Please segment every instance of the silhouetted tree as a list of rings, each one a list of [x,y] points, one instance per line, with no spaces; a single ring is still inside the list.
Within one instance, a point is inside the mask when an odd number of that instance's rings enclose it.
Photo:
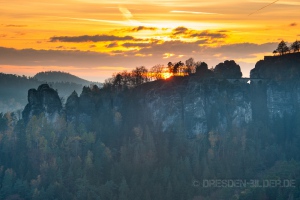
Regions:
[[[294,52],[299,52],[300,48],[300,41],[297,41],[297,40],[291,45],[290,49]]]
[[[173,72],[174,64],[172,62],[168,62],[168,64],[167,64],[169,72],[172,73]]]
[[[280,55],[282,55],[288,52],[289,50],[288,46],[287,46],[286,42],[282,41],[278,44],[278,46],[276,50]]]
[[[180,73],[181,70],[179,69],[184,66],[184,65],[185,64],[180,61],[176,63],[173,68],[173,73],[175,74]]]
[[[202,74],[206,71],[208,70],[208,65],[204,62],[199,63],[196,67],[196,73],[198,74]]]
[[[148,76],[148,70],[143,66],[139,67],[135,67],[137,68],[132,71],[132,78],[134,79],[132,79],[135,86],[136,86],[149,81]]]

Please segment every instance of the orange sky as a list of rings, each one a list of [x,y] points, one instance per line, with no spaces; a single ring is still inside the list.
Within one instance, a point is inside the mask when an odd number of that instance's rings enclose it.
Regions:
[[[300,2],[295,0],[281,0],[257,12],[261,8],[273,2],[266,0],[262,1],[256,0],[241,1],[233,0],[228,1],[218,0],[207,1],[197,0],[193,1],[173,0],[146,0],[119,1],[113,0],[30,0],[24,1],[18,0],[0,1],[0,72],[18,74],[33,75],[39,71],[52,70],[66,71],[89,80],[102,81],[115,72],[144,65],[149,68],[156,64],[166,64],[170,61],[173,62],[184,61],[191,57],[198,61],[205,61],[211,67],[227,59],[234,59],[242,68],[244,76],[248,76],[250,69],[254,67],[256,61],[273,51],[282,39],[290,43],[300,38],[299,28],[300,24]]]

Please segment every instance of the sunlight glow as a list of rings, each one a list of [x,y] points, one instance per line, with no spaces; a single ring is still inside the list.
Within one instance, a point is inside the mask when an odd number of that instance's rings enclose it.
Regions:
[[[162,75],[163,79],[167,79],[173,76],[173,73],[167,72],[163,72]]]

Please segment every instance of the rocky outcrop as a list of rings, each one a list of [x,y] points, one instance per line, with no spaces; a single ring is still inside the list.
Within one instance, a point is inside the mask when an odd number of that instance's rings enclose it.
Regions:
[[[65,107],[66,107],[66,112],[67,120],[70,121],[76,121],[76,116],[78,115],[79,99],[78,95],[76,91],[73,91],[73,92],[67,99]]]
[[[35,115],[40,115],[41,113],[45,113],[46,117],[50,120],[54,120],[58,114],[59,114],[62,109],[62,104],[57,92],[52,88],[50,88],[48,84],[43,84],[39,86],[37,90],[35,89],[30,89],[28,92],[28,103],[22,113],[22,116],[25,122],[28,122],[31,117]]]
[[[287,54],[279,56],[265,56],[264,60],[261,60],[256,63],[255,68],[251,70],[250,75],[251,78],[260,78],[267,79],[280,80],[278,81],[284,80],[299,79],[300,77],[300,53],[290,53],[292,54]]]
[[[229,61],[227,60],[223,62],[225,63],[220,63],[215,67],[214,72],[216,78],[220,78],[233,79],[240,78],[242,77],[242,73],[239,65],[236,64],[235,61],[231,60]]]

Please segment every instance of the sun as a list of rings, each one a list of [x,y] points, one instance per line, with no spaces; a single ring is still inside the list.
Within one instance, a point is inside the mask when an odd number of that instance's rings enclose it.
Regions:
[[[162,78],[165,79],[167,79],[171,77],[172,75],[173,77],[173,74],[169,72],[163,72],[162,74]]]

